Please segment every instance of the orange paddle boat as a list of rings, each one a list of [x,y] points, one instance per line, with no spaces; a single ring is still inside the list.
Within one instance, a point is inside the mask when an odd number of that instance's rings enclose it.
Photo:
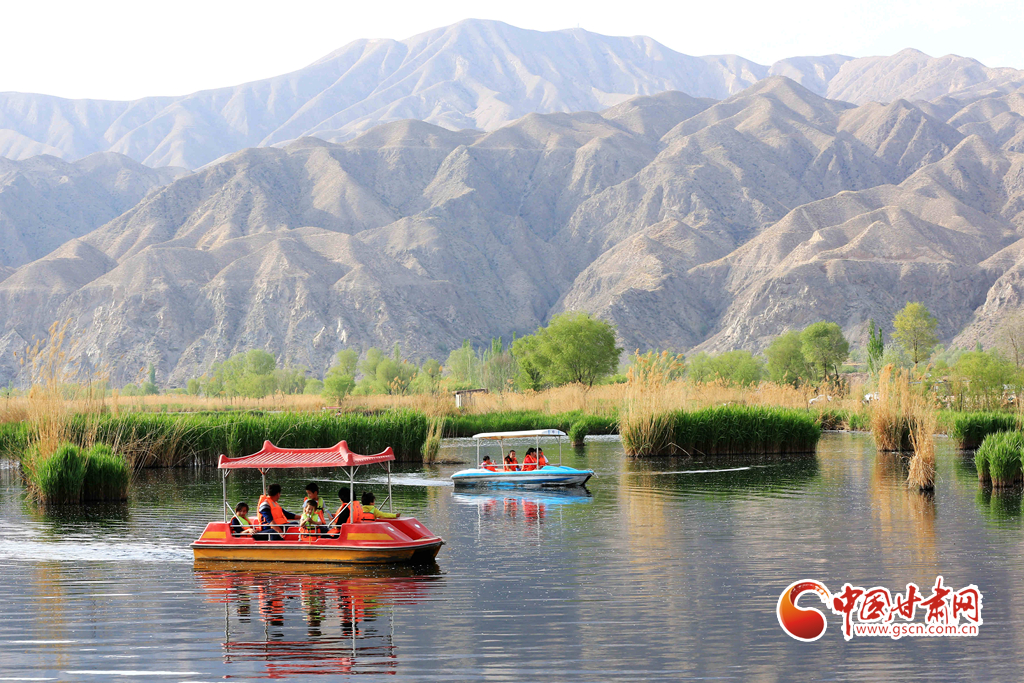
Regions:
[[[341,468],[348,474],[350,499],[354,499],[355,475],[361,468],[380,464],[388,474],[388,496],[385,502],[390,508],[391,498],[390,463],[395,459],[391,447],[376,455],[363,455],[352,453],[344,440],[329,448],[313,449],[282,449],[266,441],[262,449],[254,454],[237,458],[220,457],[218,467],[223,473],[224,521],[210,522],[197,540],[191,544],[196,562],[224,561],[235,562],[294,562],[340,564],[427,564],[432,562],[445,542],[413,517],[365,520],[336,525],[330,519],[332,531],[340,529],[340,533],[326,535],[301,533],[295,525],[283,526],[283,540],[255,540],[252,534],[233,535],[231,530],[227,490],[227,477],[233,469],[258,469],[263,477],[263,489],[266,496],[266,472],[271,469],[322,468]],[[261,522],[257,519],[247,521],[258,530]]]

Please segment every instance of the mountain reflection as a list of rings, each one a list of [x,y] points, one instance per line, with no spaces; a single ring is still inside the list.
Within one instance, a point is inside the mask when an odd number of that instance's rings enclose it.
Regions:
[[[196,562],[194,574],[208,601],[224,604],[224,626],[223,657],[225,664],[261,663],[265,678],[286,678],[302,675],[355,673],[393,673],[398,662],[394,640],[395,606],[414,604],[424,599],[428,591],[441,581],[437,564],[426,567],[342,567],[323,565],[304,565],[300,567],[260,564],[240,569],[224,569],[222,564]]]

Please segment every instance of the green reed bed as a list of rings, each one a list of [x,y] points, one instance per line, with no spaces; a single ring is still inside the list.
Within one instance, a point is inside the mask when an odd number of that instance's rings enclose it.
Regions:
[[[979,448],[988,435],[998,432],[1018,430],[1022,427],[1020,419],[1017,414],[994,412],[970,412],[952,414],[947,419],[947,433],[954,441],[959,449],[972,450]]]
[[[31,429],[28,423],[24,422],[11,422],[9,423],[0,423],[0,456],[5,456],[16,457],[28,447]]]
[[[126,499],[131,478],[131,467],[125,457],[114,453],[108,446],[97,444],[87,451],[74,444],[66,443],[61,445],[50,455],[44,455],[34,446],[23,452],[21,459],[22,469],[31,492],[41,502],[48,504],[75,504],[88,501],[121,501]]]
[[[99,442],[130,454],[138,466],[214,465],[220,454],[236,457],[253,453],[261,449],[265,440],[286,448],[314,448],[331,446],[345,439],[353,451],[366,454],[377,453],[391,445],[398,460],[417,460],[421,457],[428,426],[426,415],[411,411],[391,411],[374,415],[313,413],[250,414],[246,413],[195,413],[187,414],[135,413],[95,416],[73,416],[69,429],[73,441],[80,443]]]
[[[975,456],[975,464],[979,479],[983,483],[991,482],[992,486],[996,488],[1010,487],[1024,481],[1024,437],[1024,433],[1017,431],[1004,431],[988,435],[979,447]]]
[[[693,411],[673,411],[663,416],[667,421],[664,437],[653,442],[627,433],[631,427],[627,425],[622,435],[624,446],[628,455],[735,455],[744,454],[767,455],[790,455],[814,453],[821,434],[821,428],[813,415],[803,411],[757,406],[722,406]],[[639,448],[635,444],[646,444]]]
[[[868,431],[870,427],[870,419],[866,412],[841,409],[825,409],[811,411],[811,415],[819,425],[822,430],[837,430]]]

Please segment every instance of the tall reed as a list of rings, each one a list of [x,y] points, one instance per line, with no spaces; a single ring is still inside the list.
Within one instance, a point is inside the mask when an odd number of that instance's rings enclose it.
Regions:
[[[911,424],[910,439],[915,453],[911,461],[907,481],[909,487],[924,491],[934,490],[935,470],[935,445],[934,438],[937,422],[937,411],[925,405],[922,401],[916,408]]]
[[[915,399],[911,391],[909,373],[903,369],[896,370],[890,363],[882,369],[879,376],[879,399],[874,403],[871,421],[871,429],[878,451],[907,451],[912,450],[911,436],[912,418],[915,411]]]
[[[626,395],[619,417],[619,431],[625,451],[630,455],[658,454],[673,450],[675,416],[666,401],[665,387],[674,375],[679,373],[683,367],[682,357],[665,352],[641,354],[636,350],[627,377]]]

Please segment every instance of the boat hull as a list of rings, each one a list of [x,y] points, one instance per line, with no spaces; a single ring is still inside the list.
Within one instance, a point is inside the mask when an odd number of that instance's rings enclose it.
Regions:
[[[578,470],[570,467],[549,465],[537,470],[529,471],[495,472],[484,469],[470,469],[457,472],[450,477],[456,486],[501,486],[524,487],[554,487],[583,486],[595,473],[591,470]]]
[[[413,517],[342,525],[340,537],[301,540],[293,533],[289,532],[282,541],[257,541],[248,536],[232,537],[229,524],[218,522],[208,524],[201,537],[191,545],[196,562],[271,562],[337,564],[423,564],[433,562],[444,542],[441,538],[434,535]]]

